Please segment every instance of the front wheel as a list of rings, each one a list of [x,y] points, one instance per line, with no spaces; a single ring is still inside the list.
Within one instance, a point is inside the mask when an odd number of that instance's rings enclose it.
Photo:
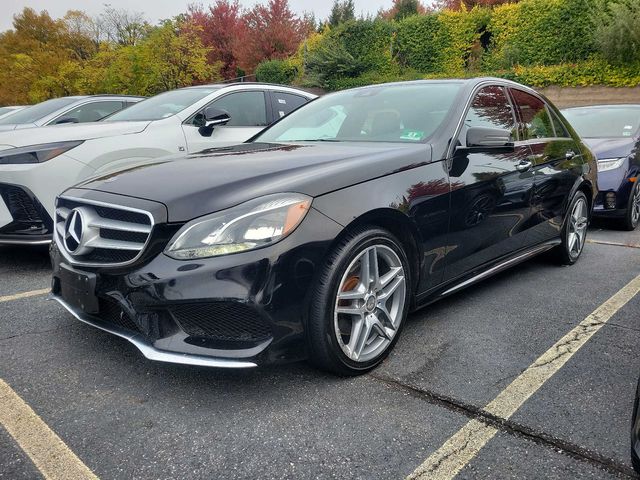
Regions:
[[[399,241],[388,231],[369,226],[349,233],[331,253],[320,277],[311,304],[307,333],[311,362],[322,369],[343,375],[359,375],[372,369],[384,359],[397,340],[408,311],[411,287],[407,257]]]
[[[637,180],[633,185],[630,195],[627,210],[625,216],[622,220],[622,228],[629,231],[634,231],[640,221],[640,187]]]
[[[556,252],[559,262],[565,265],[572,265],[579,259],[585,244],[589,219],[589,210],[587,198],[583,192],[579,191],[574,195],[568,209],[568,213],[561,231],[561,244],[556,248]]]

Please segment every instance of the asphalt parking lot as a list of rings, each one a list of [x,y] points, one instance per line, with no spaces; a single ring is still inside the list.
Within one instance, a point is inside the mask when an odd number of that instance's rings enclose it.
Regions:
[[[103,478],[347,478],[380,479],[404,478],[432,459],[444,465],[449,457],[458,459],[458,478],[566,479],[571,478],[634,478],[629,457],[629,430],[634,391],[640,368],[640,294],[630,296],[610,311],[610,318],[550,372],[548,380],[537,383],[507,417],[487,408],[497,397],[508,405],[513,386],[536,360],[640,274],[640,231],[629,233],[594,225],[580,262],[572,267],[558,267],[545,258],[536,258],[412,315],[394,351],[380,368],[360,378],[336,378],[310,369],[305,363],[243,371],[222,371],[147,362],[129,343],[75,321],[58,305],[45,299],[50,269],[46,251],[0,248],[0,479],[16,479],[78,477],[74,471]],[[491,434],[468,456],[460,455],[473,442],[456,443],[456,433],[476,424]],[[448,478],[446,468],[434,473],[422,470],[423,478]]]

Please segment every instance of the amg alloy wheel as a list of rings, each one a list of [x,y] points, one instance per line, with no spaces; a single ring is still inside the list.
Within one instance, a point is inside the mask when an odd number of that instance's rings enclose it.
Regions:
[[[562,231],[562,243],[557,248],[557,253],[562,264],[569,265],[574,264],[581,255],[586,240],[587,230],[589,222],[589,209],[586,197],[582,192],[578,191],[574,196],[569,206],[568,213]]]
[[[319,283],[319,287],[312,308],[309,325],[309,338],[312,362],[321,367],[342,374],[359,374],[374,368],[387,354],[397,338],[407,313],[410,287],[406,256],[399,243],[389,232],[372,228],[355,232],[343,240],[332,253]]]

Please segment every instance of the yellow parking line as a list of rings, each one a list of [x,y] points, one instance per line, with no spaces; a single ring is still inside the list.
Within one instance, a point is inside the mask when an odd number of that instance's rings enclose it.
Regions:
[[[17,294],[4,296],[0,296],[0,303],[15,300],[36,296],[48,294],[50,291],[49,287],[45,289],[35,290],[21,293]]]
[[[68,447],[16,393],[7,383],[0,379],[0,423],[15,440],[32,461],[46,479],[59,480],[85,480],[98,478]]]
[[[487,413],[506,419],[510,417],[590,339],[615,313],[640,292],[640,274],[594,311],[541,356],[484,408]],[[476,420],[471,420],[458,431],[410,475],[408,479],[449,480],[456,476],[494,436],[497,432],[496,428]]]

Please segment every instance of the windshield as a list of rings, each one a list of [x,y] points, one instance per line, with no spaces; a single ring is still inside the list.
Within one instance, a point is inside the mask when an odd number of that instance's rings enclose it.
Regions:
[[[14,110],[15,110],[15,108],[9,107],[0,107],[0,116],[1,116],[10,112]]]
[[[254,141],[265,142],[330,141],[390,142],[402,142],[413,143],[421,141],[432,135],[442,122],[449,111],[461,85],[460,83],[408,83],[383,85],[335,93],[320,98],[298,109],[256,137]]]
[[[584,138],[616,138],[631,137],[635,135],[640,128],[640,106],[612,106],[608,107],[576,108],[563,110],[563,114],[579,135]]]
[[[26,108],[19,111],[0,120],[0,125],[5,124],[20,124],[33,123],[42,118],[62,108],[79,100],[79,97],[62,97],[64,98],[51,99]]]
[[[149,121],[162,119],[172,116],[188,107],[217,90],[220,87],[211,87],[209,88],[193,88],[170,91],[155,96],[140,102],[110,116],[102,121]]]

